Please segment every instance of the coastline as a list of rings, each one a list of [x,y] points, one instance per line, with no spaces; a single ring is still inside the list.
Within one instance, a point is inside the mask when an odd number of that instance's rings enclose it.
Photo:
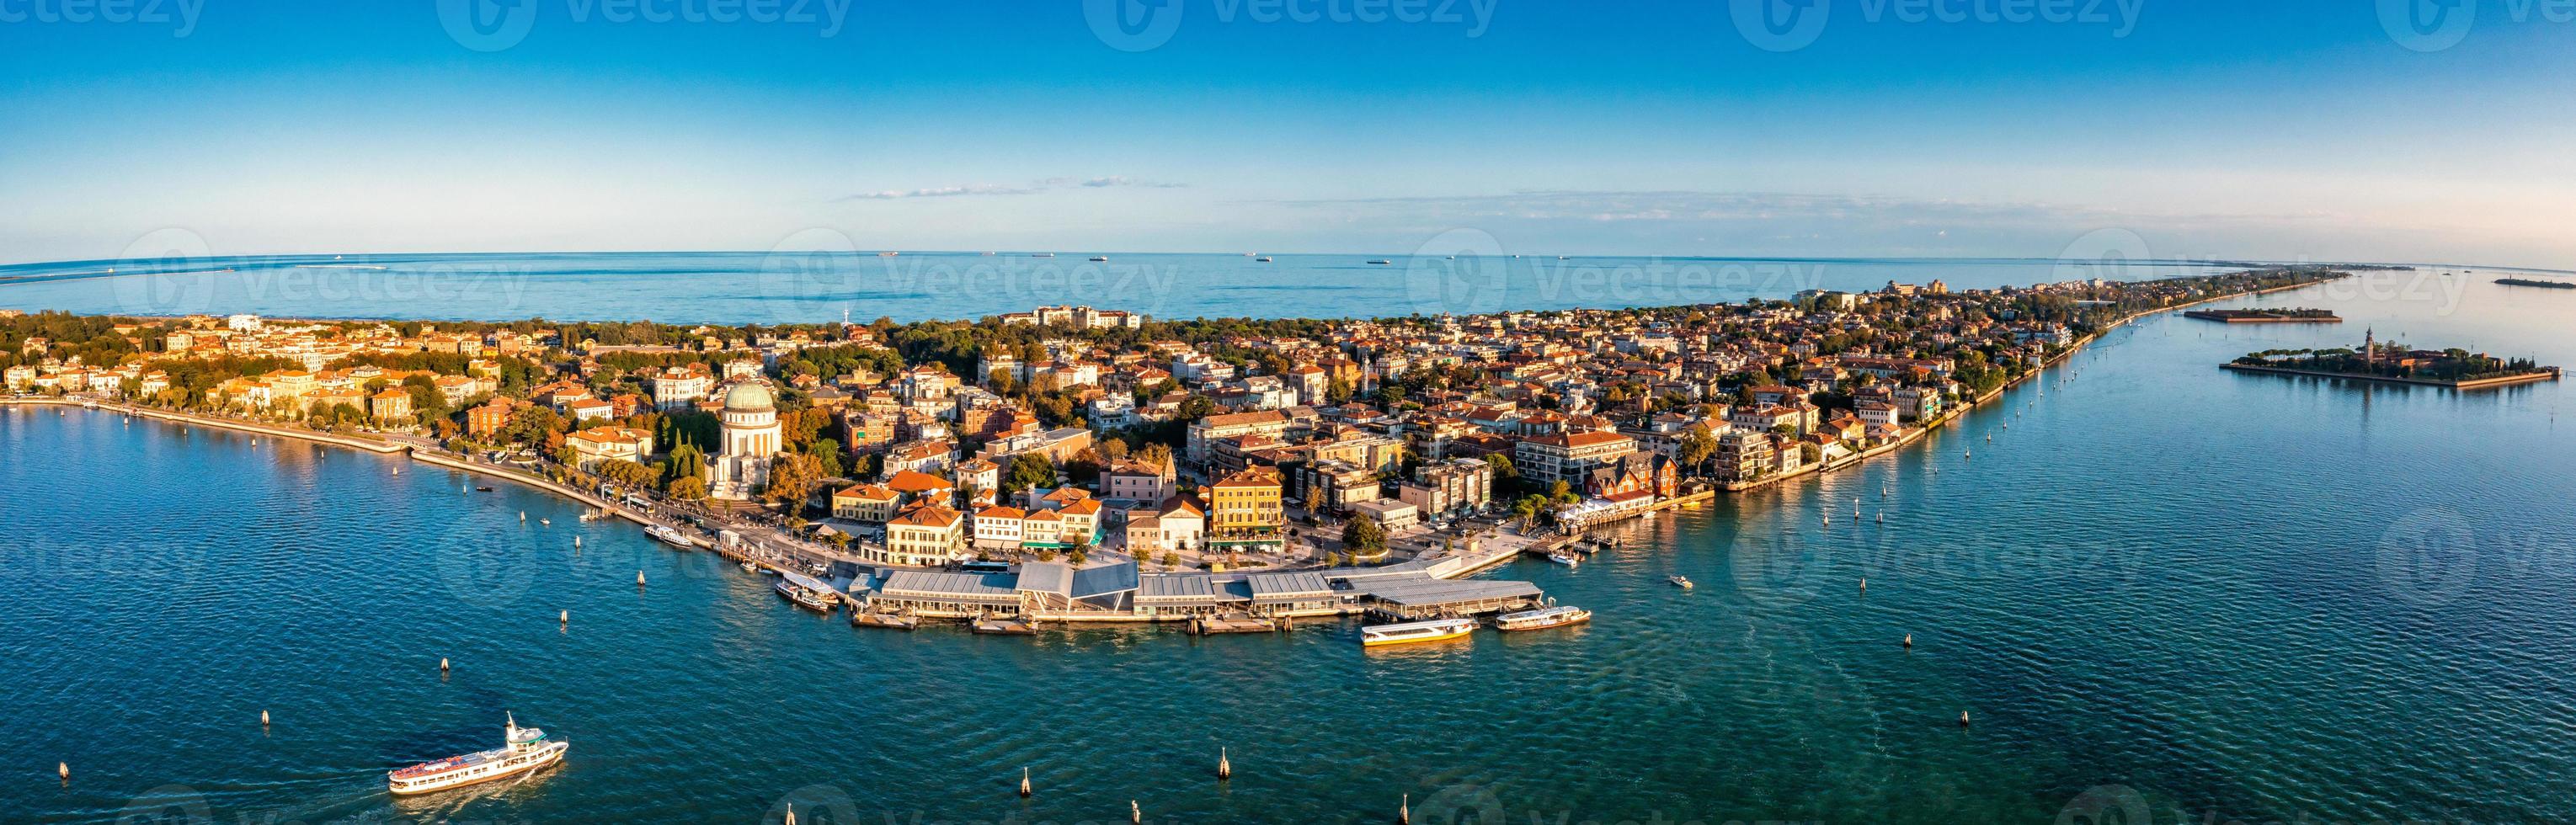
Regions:
[[[1749,482],[1717,485],[1717,489],[1730,493],[1752,492],[1795,479],[1824,475],[1860,464],[1918,443],[1937,430],[1959,425],[1966,414],[2038,377],[2088,346],[2102,336],[2143,318],[2181,311],[2210,303],[2313,287],[2339,279],[2325,279],[2317,281],[2211,297],[2186,303],[2137,312],[2112,322],[2099,331],[2078,339],[2034,368],[1917,428],[1898,440],[1862,451],[1839,461],[1814,464],[1796,471]]]

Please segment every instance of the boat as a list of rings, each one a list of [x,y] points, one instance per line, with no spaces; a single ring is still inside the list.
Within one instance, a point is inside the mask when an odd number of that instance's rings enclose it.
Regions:
[[[1679,575],[1668,576],[1668,581],[1677,586],[1686,590],[1693,589],[1695,585],[1690,579],[1685,576]]]
[[[883,251],[878,253],[879,257],[895,257],[899,255],[899,252],[891,251]]]
[[[759,572],[759,566],[755,563],[748,560],[744,560],[739,565],[742,570],[747,573],[755,573]]]
[[[1367,261],[1368,264],[1375,265],[1390,265],[1392,260],[1377,259]]]
[[[540,522],[542,526],[550,526],[551,524],[550,518],[542,518],[541,516]]]
[[[694,545],[686,536],[678,531],[663,525],[653,525],[646,529],[647,534],[656,540],[669,545],[686,549],[693,549]]]
[[[1089,261],[1094,262],[1107,262],[1109,259],[1105,256],[1096,256],[1089,258]]]
[[[1550,553],[1547,560],[1555,563],[1571,567],[1579,566],[1580,560],[1576,556],[1562,551]]]
[[[1055,253],[1033,253],[1030,257],[1041,258],[1051,258],[1055,257]]]
[[[560,762],[569,748],[568,742],[549,740],[541,728],[519,728],[513,718],[505,714],[505,747],[415,765],[388,772],[389,790],[396,795],[421,794],[522,775]]]
[[[1553,628],[1588,622],[1592,615],[1590,611],[1573,606],[1554,606],[1543,608],[1503,614],[1496,617],[1495,624],[1498,629],[1504,631],[1523,631]]]
[[[833,612],[836,605],[829,597],[794,583],[782,580],[774,586],[774,590],[782,596],[798,606],[829,614]]]
[[[1361,627],[1362,646],[1371,647],[1448,640],[1467,636],[1477,625],[1473,619],[1437,619],[1430,620]]]
[[[1266,263],[1273,262],[1274,258],[1267,256],[1256,258],[1256,262]]]

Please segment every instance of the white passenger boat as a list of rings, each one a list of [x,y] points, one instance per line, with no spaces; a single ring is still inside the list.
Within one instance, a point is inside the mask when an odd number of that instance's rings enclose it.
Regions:
[[[522,775],[560,762],[568,750],[569,743],[549,740],[541,729],[518,727],[513,718],[505,715],[505,747],[428,762],[389,772],[388,777],[390,791],[396,795],[420,794]]]
[[[1578,566],[1580,562],[1579,558],[1564,551],[1560,551],[1549,554],[1548,560],[1555,563],[1571,567]]]
[[[1496,618],[1496,628],[1505,631],[1522,631],[1552,628],[1587,622],[1592,617],[1590,611],[1570,606],[1554,606],[1538,609],[1502,614]]]
[[[789,581],[782,580],[774,586],[774,590],[796,605],[828,614],[834,612],[836,604],[830,598],[812,590]]]
[[[685,549],[691,549],[695,547],[685,535],[678,531],[663,525],[652,525],[645,530],[651,537],[663,543]]]
[[[1477,626],[1473,619],[1437,619],[1430,620],[1361,627],[1362,644],[1368,647],[1447,640],[1466,636]]]

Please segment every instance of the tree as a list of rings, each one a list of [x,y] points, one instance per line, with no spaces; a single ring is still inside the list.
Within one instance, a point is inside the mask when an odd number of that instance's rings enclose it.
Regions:
[[[1484,460],[1491,469],[1493,477],[1498,481],[1513,481],[1520,477],[1510,456],[1502,453],[1491,453],[1484,456]]]
[[[784,505],[791,516],[801,511],[822,478],[819,463],[812,455],[800,453],[789,453],[777,456],[771,464],[769,483],[760,496],[764,501]]]
[[[1346,523],[1342,535],[1342,541],[1345,547],[1355,551],[1366,551],[1369,555],[1386,549],[1387,537],[1382,526],[1372,517],[1363,515],[1353,518]]]
[[[687,501],[703,500],[709,492],[705,481],[701,476],[685,476],[674,479],[667,485],[667,494],[671,497]]]
[[[509,441],[525,444],[537,444],[546,441],[547,437],[563,430],[563,421],[551,410],[542,406],[533,405],[520,408],[512,412],[499,434]]]
[[[1708,426],[1704,424],[1695,424],[1686,430],[1679,444],[1677,457],[1684,466],[1697,468],[1713,456],[1718,446],[1717,440]]]
[[[1003,479],[1001,493],[1010,494],[1055,483],[1056,471],[1053,462],[1044,455],[1037,453],[1023,453],[1014,457]]]
[[[843,451],[839,442],[832,439],[818,439],[807,451],[815,457],[819,465],[819,471],[824,478],[839,477],[843,475],[842,457]]]
[[[682,443],[671,450],[665,463],[664,480],[675,481],[685,478],[698,478],[705,475],[706,467],[705,455],[701,449],[692,444]]]
[[[1139,453],[1137,459],[1141,462],[1153,467],[1167,475],[1173,472],[1176,466],[1173,453],[1169,445],[1158,443],[1152,443],[1145,446]]]

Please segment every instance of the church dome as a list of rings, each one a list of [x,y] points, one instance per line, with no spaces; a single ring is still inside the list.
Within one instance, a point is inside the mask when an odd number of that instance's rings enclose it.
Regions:
[[[734,386],[725,393],[723,401],[725,410],[736,412],[761,412],[774,410],[774,399],[772,393],[759,383],[747,381]]]

